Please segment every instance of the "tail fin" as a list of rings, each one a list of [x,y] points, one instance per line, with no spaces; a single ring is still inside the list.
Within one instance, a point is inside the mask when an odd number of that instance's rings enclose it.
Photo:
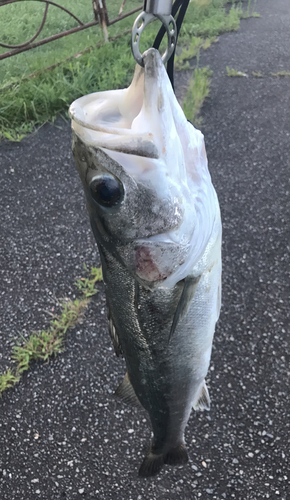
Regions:
[[[149,451],[149,452],[145,457],[143,461],[139,470],[139,476],[144,477],[150,477],[155,475],[159,473],[164,463],[163,454],[158,454],[160,455],[155,454],[151,451]]]
[[[187,463],[188,459],[188,455],[186,447],[184,443],[181,443],[180,445],[166,453],[166,455],[160,454],[155,454],[150,450],[144,459],[139,470],[139,476],[144,477],[150,477],[155,475],[159,473],[161,469],[164,464],[173,465],[171,466],[179,465]]]
[[[166,455],[164,459],[164,463],[170,465],[179,465],[184,464],[188,462],[188,455],[186,447],[184,443],[182,443],[177,447],[170,450]]]

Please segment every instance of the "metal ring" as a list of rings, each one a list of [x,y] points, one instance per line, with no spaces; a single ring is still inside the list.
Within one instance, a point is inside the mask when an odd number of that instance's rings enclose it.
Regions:
[[[141,35],[146,26],[157,18],[161,21],[165,28],[166,29],[168,41],[166,50],[162,56],[162,60],[164,64],[168,61],[174,50],[176,44],[177,34],[176,24],[174,19],[171,15],[169,16],[164,16],[157,14],[150,14],[143,11],[136,19],[133,26],[131,44],[133,56],[138,64],[144,67],[143,57],[142,56],[139,49],[139,44]]]

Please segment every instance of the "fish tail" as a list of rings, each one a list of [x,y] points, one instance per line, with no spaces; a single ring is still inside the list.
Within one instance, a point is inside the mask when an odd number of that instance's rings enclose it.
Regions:
[[[139,472],[139,476],[144,477],[150,477],[155,475],[159,473],[161,469],[164,464],[164,459],[163,454],[156,454],[151,451],[149,451],[147,455],[145,457],[140,467]]]
[[[186,447],[184,443],[181,443],[180,445],[168,451],[164,458],[164,463],[170,465],[179,465],[184,464],[188,462],[188,455]]]
[[[186,447],[184,443],[181,443],[180,445],[170,450],[164,455],[163,453],[159,454],[154,453],[151,449],[145,457],[143,461],[139,470],[139,476],[144,477],[150,477],[158,474],[164,464],[170,465],[174,466],[184,464],[188,462],[188,455]]]

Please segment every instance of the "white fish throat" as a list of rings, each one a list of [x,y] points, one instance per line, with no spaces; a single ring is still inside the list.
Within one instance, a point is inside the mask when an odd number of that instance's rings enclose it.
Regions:
[[[204,256],[215,242],[220,230],[220,217],[218,201],[209,173],[203,135],[188,122],[176,98],[159,53],[151,48],[144,56],[145,69],[137,65],[132,83],[127,89],[114,90],[89,94],[75,101],[69,109],[73,130],[86,145],[102,149],[125,169],[128,174],[137,181],[152,187],[159,198],[174,202],[177,210],[182,213],[182,219],[177,227],[170,231],[152,236],[143,241],[136,242],[136,273],[144,280],[158,282],[161,287],[171,287],[190,273],[198,276],[206,264]],[[178,252],[174,250],[174,245],[178,245]],[[157,248],[155,242],[161,242]]]

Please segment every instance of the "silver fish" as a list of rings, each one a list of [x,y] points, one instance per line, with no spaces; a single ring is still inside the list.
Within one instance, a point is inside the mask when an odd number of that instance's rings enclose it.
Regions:
[[[84,188],[91,225],[100,251],[108,309],[109,327],[116,353],[125,356],[127,372],[116,393],[126,401],[139,403],[149,413],[154,435],[151,446],[139,470],[140,476],[150,476],[158,473],[164,464],[174,465],[184,463],[188,460],[184,439],[184,433],[192,408],[209,409],[210,402],[205,380],[210,360],[215,325],[219,316],[221,295],[221,221],[218,201],[208,170],[203,135],[187,121],[176,99],[158,50],[150,49],[144,53],[144,69],[137,65],[132,83],[128,88],[92,94],[78,99],[69,107],[72,120],[74,157]]]

